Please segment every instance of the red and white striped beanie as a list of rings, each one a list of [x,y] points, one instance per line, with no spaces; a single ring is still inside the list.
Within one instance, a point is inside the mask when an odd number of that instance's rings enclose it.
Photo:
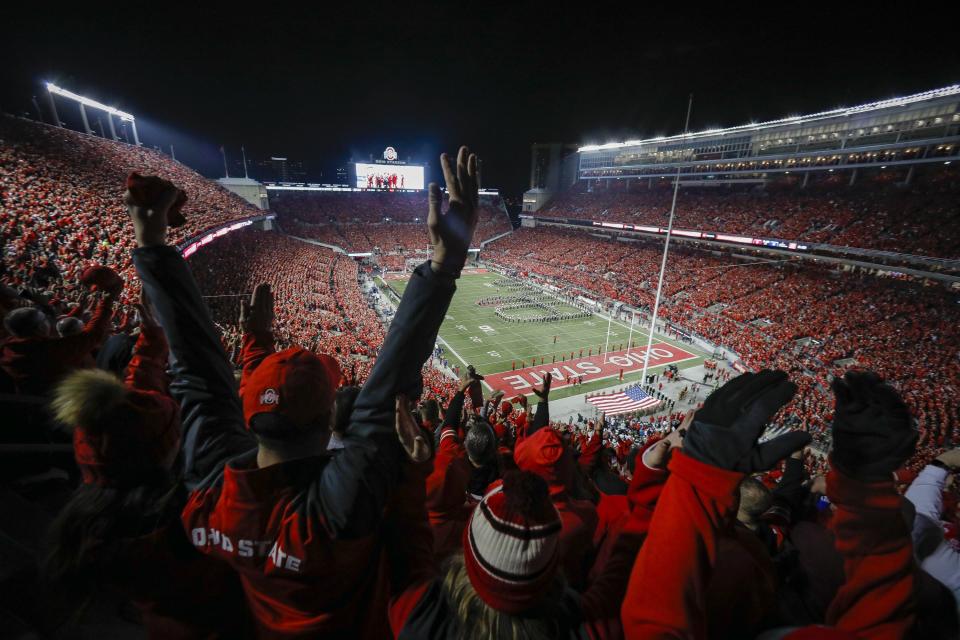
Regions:
[[[505,475],[503,483],[487,493],[471,514],[470,521],[464,531],[464,554],[467,573],[478,596],[491,607],[509,614],[520,613],[530,608],[543,596],[555,573],[558,563],[561,522],[559,513],[550,500],[547,485],[543,479],[530,472],[512,471]]]

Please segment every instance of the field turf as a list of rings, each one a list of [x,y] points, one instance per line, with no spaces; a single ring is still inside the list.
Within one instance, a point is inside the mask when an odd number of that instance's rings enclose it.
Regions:
[[[474,365],[481,374],[491,374],[519,369],[543,358],[546,363],[559,362],[572,354],[596,354],[604,348],[607,336],[608,319],[599,316],[550,322],[506,322],[496,315],[494,306],[478,306],[477,299],[493,296],[514,296],[525,292],[514,288],[495,286],[505,280],[499,273],[487,272],[463,275],[457,283],[457,290],[440,331],[440,341],[451,364]],[[550,397],[561,397],[623,384],[615,377],[559,390]],[[613,321],[611,328],[609,352],[627,348],[629,324]],[[696,348],[658,335],[653,343],[668,342],[700,357],[677,364],[682,369],[702,364],[704,354]],[[633,347],[645,347],[647,339],[647,332],[635,324],[633,332]],[[388,277],[388,284],[401,296],[408,279]],[[558,300],[556,306],[562,312],[573,308]],[[624,381],[640,378],[640,373],[625,376]],[[519,309],[515,315],[529,314],[529,310]],[[654,372],[662,368],[651,366],[649,371]]]

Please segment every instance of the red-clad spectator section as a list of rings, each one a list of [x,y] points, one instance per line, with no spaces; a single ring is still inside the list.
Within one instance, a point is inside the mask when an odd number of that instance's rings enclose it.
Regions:
[[[785,423],[819,433],[830,423],[829,380],[851,368],[876,370],[897,384],[917,421],[921,436],[921,452],[931,453],[960,436],[960,363],[955,356],[960,350],[960,314],[955,293],[942,286],[880,278],[790,262],[769,262],[767,258],[730,256],[692,249],[679,243],[672,246],[659,316],[676,327],[736,352],[752,369],[777,368],[798,372],[799,393],[783,414]],[[541,227],[520,230],[490,245],[484,259],[524,275],[537,276],[559,286],[568,294],[625,303],[641,309],[652,309],[663,245],[650,241],[623,242],[574,231]]]
[[[4,248],[4,281],[13,286],[27,286],[51,276],[60,277],[67,282],[75,282],[83,268],[92,263],[109,265],[125,276],[131,275],[130,250],[133,246],[129,220],[123,202],[125,178],[132,170],[144,175],[157,175],[175,182],[185,190],[188,200],[183,209],[187,224],[171,231],[172,240],[179,243],[211,227],[263,213],[247,202],[167,156],[151,149],[124,144],[7,116],[0,116],[0,241]]]
[[[376,251],[383,254],[405,251],[428,249],[429,243],[424,223],[428,206],[426,192],[347,192],[270,190],[271,209],[277,213],[283,230],[291,235],[313,239],[339,247],[351,252],[365,252]],[[500,199],[494,196],[481,196],[478,227],[474,239],[476,245],[511,229],[510,221]]]
[[[906,170],[875,170],[862,174],[851,187],[849,174],[818,173],[804,186],[801,178],[794,176],[774,178],[763,188],[739,185],[700,187],[684,187],[678,200],[674,222],[675,228],[737,234],[888,251],[952,259],[960,257],[960,171],[953,165],[919,169],[906,185]],[[561,194],[534,215],[543,217],[566,218],[666,227],[673,193],[671,180],[643,180],[580,182],[578,189]]]
[[[241,345],[241,333],[237,323],[241,299],[249,297],[255,286],[262,282],[270,283],[276,300],[274,334],[278,349],[296,345],[336,357],[349,384],[360,384],[366,379],[384,338],[383,323],[360,290],[358,265],[355,260],[325,248],[274,232],[242,230],[219,239],[190,258],[190,264],[216,322],[223,335],[226,348],[236,363]],[[454,381],[434,368],[426,367],[424,371],[426,397],[448,397],[453,394]]]

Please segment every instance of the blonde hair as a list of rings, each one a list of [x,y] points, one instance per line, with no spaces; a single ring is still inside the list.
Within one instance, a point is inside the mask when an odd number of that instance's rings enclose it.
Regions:
[[[81,426],[87,428],[95,428],[127,400],[128,391],[123,383],[113,375],[105,371],[93,369],[75,371],[68,375],[57,385],[51,405],[54,416],[60,422],[69,427]]]
[[[469,578],[462,552],[449,557],[445,564],[445,570],[442,581],[443,592],[457,625],[457,637],[463,640],[486,640],[493,638],[512,640],[552,640],[569,634],[565,624],[567,613],[562,604],[565,585],[560,573],[546,590],[540,602],[522,615],[511,615],[495,609],[482,600],[476,592]]]

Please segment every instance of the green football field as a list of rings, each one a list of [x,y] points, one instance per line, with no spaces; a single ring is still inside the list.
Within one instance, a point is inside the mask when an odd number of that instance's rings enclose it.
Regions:
[[[498,285],[507,279],[497,273],[488,272],[477,274],[465,274],[457,281],[457,290],[440,331],[440,342],[452,364],[473,364],[482,375],[507,372],[544,361],[548,364],[570,357],[571,351],[578,357],[582,348],[584,356],[604,348],[607,337],[608,319],[596,316],[539,323],[531,322],[507,322],[496,315],[494,306],[479,306],[477,300],[493,296],[515,296],[523,292],[517,289]],[[608,352],[626,348],[630,329],[628,324],[615,321],[611,325]],[[617,378],[610,378],[567,389],[557,389],[556,398],[622,384]],[[703,362],[704,353],[687,344],[682,344],[682,349],[699,356],[677,364],[680,369],[696,366]],[[635,324],[633,332],[633,347],[646,346],[647,332]],[[407,278],[389,280],[388,284],[401,296],[405,288]],[[561,311],[576,311],[575,307],[557,301],[552,307]],[[519,318],[531,314],[534,310],[521,308],[510,312]],[[679,342],[657,335],[655,341],[681,346]],[[640,373],[625,376],[624,380],[639,379]],[[663,368],[651,366],[650,371],[655,372]]]

